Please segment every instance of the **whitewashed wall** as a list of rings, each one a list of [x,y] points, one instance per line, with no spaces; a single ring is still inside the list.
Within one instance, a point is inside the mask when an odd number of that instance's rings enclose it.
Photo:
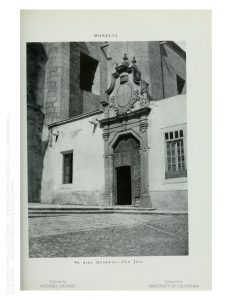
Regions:
[[[102,114],[97,115],[80,119],[54,127],[52,131],[55,135],[59,130],[59,136],[56,143],[54,134],[52,140],[52,144],[48,146],[45,154],[42,184],[41,202],[48,203],[91,205],[108,205],[107,199],[105,199],[104,190],[104,183],[105,179],[104,168],[104,141],[102,137],[102,129],[97,127],[95,133],[93,133],[93,125],[89,121],[103,118]],[[176,178],[165,180],[165,148],[164,133],[173,130],[184,129],[187,135],[186,114],[186,95],[180,95],[151,103],[151,111],[149,118],[148,140],[149,144],[149,187],[152,204],[153,207],[163,210],[187,210],[187,178]],[[63,157],[62,152],[73,150],[73,184],[62,184]],[[184,155],[188,156],[186,150]],[[184,149],[187,150],[186,144]]]
[[[184,129],[187,136],[186,105],[186,95],[178,95],[178,96],[167,98],[160,101],[152,102],[151,106],[152,110],[149,116],[149,152],[149,188],[153,206],[159,209],[176,210],[187,210],[187,178],[174,178],[165,180],[165,146],[164,133],[173,130]],[[187,146],[185,143],[185,154],[187,160]],[[185,141],[187,141],[186,137]]]
[[[52,145],[48,145],[44,160],[44,166],[42,182],[42,186],[41,201],[48,203],[69,203],[99,205],[104,201],[102,195],[104,192],[104,160],[103,156],[104,150],[104,141],[102,137],[102,131],[98,126],[93,134],[93,125],[88,122],[103,117],[99,114],[97,115],[67,123],[59,126],[53,127],[52,131],[55,135],[59,130],[59,135],[56,143],[54,134],[52,140]],[[63,156],[62,152],[73,150],[73,184],[62,184]]]

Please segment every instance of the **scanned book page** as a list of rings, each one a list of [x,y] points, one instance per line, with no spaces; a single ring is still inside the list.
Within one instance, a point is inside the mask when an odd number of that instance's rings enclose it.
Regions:
[[[211,288],[211,11],[38,11],[21,11],[21,163],[22,167],[21,206],[21,289],[26,290],[66,289],[141,290],[199,290]]]

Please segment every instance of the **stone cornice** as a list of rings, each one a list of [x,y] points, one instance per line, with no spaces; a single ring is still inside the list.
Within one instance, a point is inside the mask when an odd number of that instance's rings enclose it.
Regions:
[[[107,125],[109,125],[115,123],[121,122],[124,120],[132,119],[133,118],[144,115],[148,115],[150,113],[151,109],[150,107],[145,107],[138,110],[132,111],[128,113],[120,114],[114,117],[107,118],[100,120],[98,120],[100,124],[101,129],[102,128]]]
[[[57,126],[58,126],[69,123],[79,120],[89,117],[99,114],[103,113],[103,111],[101,110],[97,110],[92,112],[86,113],[79,115],[63,120],[53,123],[49,124],[44,124],[46,125],[50,128]]]

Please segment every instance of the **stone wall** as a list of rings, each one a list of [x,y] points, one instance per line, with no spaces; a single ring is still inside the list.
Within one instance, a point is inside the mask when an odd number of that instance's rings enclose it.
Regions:
[[[44,91],[45,101],[44,105],[45,119],[45,124],[49,124],[75,116],[79,115],[86,112],[90,112],[100,108],[100,99],[105,97],[105,91],[107,88],[107,65],[105,56],[101,49],[101,43],[87,42],[89,43],[79,42],[65,42],[63,43],[44,43],[48,59],[46,66],[45,87]],[[80,86],[80,65],[81,53],[83,53],[90,56],[100,63],[95,75],[93,87],[91,93],[93,94],[92,99],[90,95],[85,99],[86,91],[83,91]],[[96,93],[99,97],[95,97]],[[88,100],[95,100],[96,102]]]
[[[70,81],[69,85],[70,89],[70,98],[69,115],[70,117],[93,111],[100,108],[100,99],[103,99],[105,96],[105,91],[107,88],[107,62],[103,52],[101,49],[101,43],[87,42],[89,43],[79,42],[71,42],[70,45],[70,76],[69,74]],[[81,52],[89,56],[98,61],[98,67],[95,73],[94,80],[91,92],[82,90],[80,86],[80,66]]]
[[[28,43],[27,46],[27,147],[28,169],[28,202],[40,202],[41,178],[42,178],[43,160],[44,152],[46,148],[46,143],[43,143],[41,138],[44,118],[43,108],[44,100],[45,65],[46,65],[47,58],[45,50],[41,43]]]
[[[177,88],[177,75],[181,77],[182,79],[186,80],[186,63],[185,58],[169,47],[168,43],[160,47],[163,47],[162,64],[163,69],[164,85],[164,98],[172,97],[178,95]],[[184,95],[186,92],[186,84],[182,92]]]
[[[40,202],[40,196],[41,184],[43,164],[43,145],[41,140],[41,136],[43,124],[44,115],[41,111],[39,107],[28,105],[27,108],[27,147],[28,169],[28,202]]]
[[[70,42],[70,65],[69,80],[70,78],[69,87],[69,98],[69,115],[70,117],[78,115],[83,113],[83,96],[82,92],[80,88],[80,48],[79,43],[74,42]]]
[[[99,96],[92,93],[91,92],[83,91],[83,113],[87,113],[93,111],[99,110],[101,108],[100,105],[100,98]]]
[[[158,100],[178,94],[177,93],[176,75],[186,78],[185,59],[178,54],[174,49],[167,44],[163,46],[165,51],[161,51],[160,42],[112,42],[105,48],[100,48],[104,43],[90,42],[66,42],[62,43],[29,43],[27,57],[27,90],[28,112],[28,175],[29,201],[40,202],[41,180],[42,176],[42,202],[61,202],[63,196],[65,202],[82,204],[89,203],[88,197],[93,196],[92,205],[107,203],[103,196],[104,186],[104,165],[102,132],[99,127],[93,133],[93,125],[88,122],[99,117],[99,115],[79,119],[74,122],[62,124],[51,129],[49,135],[42,141],[41,137],[43,125],[47,125],[100,109],[100,102],[106,98],[105,90],[109,87],[110,79],[116,63],[121,63],[123,54],[127,52],[130,63],[134,55],[137,60],[137,65],[142,73],[142,78],[150,84],[150,95]],[[165,191],[179,190],[183,191],[187,189],[187,182],[171,183],[165,186],[158,174],[164,165],[162,161],[162,151],[161,128],[186,122],[186,98],[170,98],[157,102],[153,102],[154,106],[149,121],[149,158],[149,169],[155,168],[149,178],[150,190],[154,195],[154,205],[162,205],[160,192]],[[81,52],[95,59],[98,63],[93,83],[92,91],[81,90],[80,83],[80,62]],[[75,180],[72,186],[64,186],[61,181],[62,163],[62,151],[74,149],[74,161],[76,168],[74,172]],[[50,147],[46,148],[49,136]],[[55,137],[58,133],[58,138],[55,142]],[[187,90],[185,86],[183,93]]]
[[[35,104],[40,107],[43,111],[44,99],[45,76],[46,69],[45,71],[45,69],[47,58],[46,52],[42,44],[40,43],[27,43],[27,98],[27,103],[34,104]]]
[[[107,50],[107,55],[112,58],[108,63],[109,64],[108,71],[109,69],[108,78],[108,85],[110,85],[111,79],[111,74],[115,72],[115,65],[118,64],[122,64],[124,52],[125,54],[126,52],[128,59],[130,65],[134,56],[135,56],[137,62],[136,64],[142,75],[142,79],[149,83],[151,95],[156,98],[161,98],[160,91],[161,80],[160,73],[161,75],[160,67],[161,69],[160,59],[160,55],[159,46],[158,42],[131,42],[109,42],[109,46]]]
[[[129,59],[130,64],[134,55],[136,59],[138,67],[142,74],[142,79],[149,83],[149,92],[154,99],[159,100],[177,95],[177,91],[176,74],[179,74],[184,80],[186,77],[186,62],[183,56],[178,53],[178,48],[169,46],[174,44],[171,41],[163,45],[160,41],[154,41],[132,42],[110,42],[107,48],[107,55],[113,58],[107,63],[109,64],[108,71],[109,69],[108,78],[108,86],[111,81],[111,74],[116,70],[114,70],[116,63],[120,64],[122,62],[123,54],[126,53]],[[185,93],[186,89],[182,92]]]
[[[46,66],[45,87],[44,93],[45,99],[44,109],[45,115],[45,124],[49,124],[55,122],[65,119],[69,118],[69,71],[70,67],[69,50],[69,43],[43,43],[47,53],[48,59]]]

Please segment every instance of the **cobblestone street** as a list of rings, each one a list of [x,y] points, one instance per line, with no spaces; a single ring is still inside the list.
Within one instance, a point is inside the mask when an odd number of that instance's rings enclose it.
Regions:
[[[188,215],[159,215],[155,214],[149,215],[139,215],[115,213],[111,214],[97,214],[81,214],[58,216],[47,217],[29,218],[29,253],[30,257],[82,257],[111,256],[137,256],[188,255]]]

